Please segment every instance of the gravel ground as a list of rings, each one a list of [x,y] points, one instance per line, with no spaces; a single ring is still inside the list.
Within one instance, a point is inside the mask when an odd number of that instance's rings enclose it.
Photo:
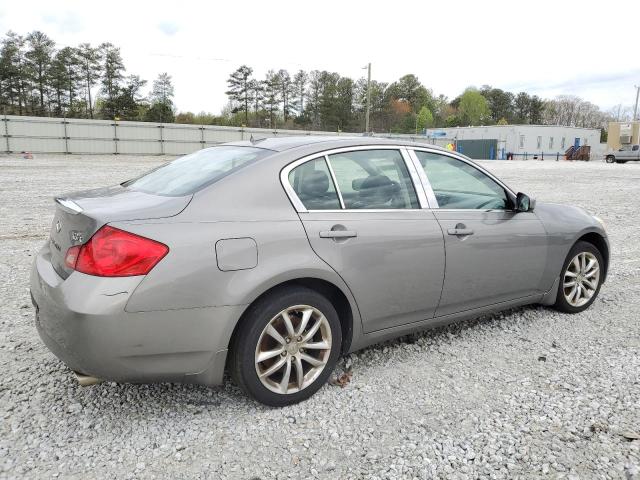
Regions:
[[[542,200],[577,204],[602,217],[608,225],[614,258],[608,280],[594,305],[581,315],[563,315],[542,307],[521,308],[375,346],[342,359],[338,370],[350,369],[352,381],[344,387],[327,385],[306,403],[280,409],[266,408],[247,399],[230,382],[218,389],[171,384],[151,385],[122,385],[109,383],[87,388],[78,387],[67,368],[44,347],[37,335],[28,294],[28,273],[33,256],[48,234],[53,211],[52,194],[122,181],[164,160],[157,157],[61,157],[40,155],[31,161],[16,157],[0,157],[0,182],[2,189],[0,248],[1,296],[0,367],[0,477],[13,478],[380,478],[640,478],[640,441],[624,438],[640,433],[640,256],[638,198],[640,191],[640,164],[609,165],[599,162],[485,162],[486,166],[515,187]]]

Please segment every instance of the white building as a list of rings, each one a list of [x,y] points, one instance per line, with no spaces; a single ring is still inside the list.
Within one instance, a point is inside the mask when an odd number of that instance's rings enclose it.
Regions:
[[[493,159],[505,159],[508,153],[513,153],[516,158],[531,158],[542,155],[554,158],[558,155],[562,156],[571,146],[582,146],[586,145],[592,147],[592,159],[595,152],[600,150],[600,129],[595,129],[545,125],[496,125],[492,126],[462,127],[431,129],[427,130],[427,136],[441,139],[462,140],[496,140]]]

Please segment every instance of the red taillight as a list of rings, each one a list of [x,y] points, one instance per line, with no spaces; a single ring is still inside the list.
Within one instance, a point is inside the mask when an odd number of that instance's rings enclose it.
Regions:
[[[168,253],[169,248],[162,243],[109,226],[103,226],[84,245],[71,247],[68,251],[65,260],[67,267],[89,275],[111,277],[145,275]]]

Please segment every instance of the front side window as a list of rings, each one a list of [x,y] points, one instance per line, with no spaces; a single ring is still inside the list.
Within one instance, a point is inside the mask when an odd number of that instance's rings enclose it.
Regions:
[[[420,208],[415,190],[402,155],[399,150],[387,149],[371,149],[346,152],[329,155],[329,161],[336,177],[336,181],[346,209],[415,209]]]
[[[329,210],[340,209],[341,207],[337,193],[324,157],[321,157],[302,164],[292,170],[289,174],[289,182],[296,194],[307,210]]]
[[[439,208],[450,209],[504,209],[511,208],[509,199],[503,187],[478,169],[458,159],[430,152],[415,151],[420,163],[430,183],[438,203]]]
[[[206,149],[184,156],[151,171],[135,179],[124,182],[122,186],[135,190],[158,195],[177,196],[188,195],[257,160],[274,153],[272,150],[249,147],[227,146],[221,146]]]

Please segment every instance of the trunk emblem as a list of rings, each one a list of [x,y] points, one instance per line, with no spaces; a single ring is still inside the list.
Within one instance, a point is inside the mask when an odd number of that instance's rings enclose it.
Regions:
[[[76,244],[79,243],[83,243],[84,239],[84,236],[82,232],[73,230],[70,233],[72,243]]]
[[[60,233],[61,229],[62,229],[62,225],[60,221],[58,220],[56,223],[55,228],[56,226],[56,232],[59,233]]]

